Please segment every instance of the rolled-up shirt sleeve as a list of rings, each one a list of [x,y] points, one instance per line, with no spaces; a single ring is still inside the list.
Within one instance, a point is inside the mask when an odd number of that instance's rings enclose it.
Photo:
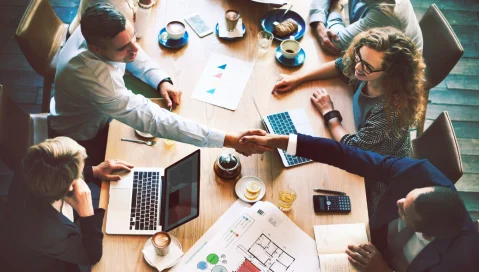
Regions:
[[[169,78],[168,74],[160,68],[158,64],[151,59],[140,46],[137,55],[134,61],[126,64],[126,69],[136,77],[140,79],[144,82],[150,85],[152,88],[157,89],[159,83],[165,79]]]
[[[126,89],[123,83],[111,77],[108,69],[103,69],[96,78],[97,82],[90,85],[94,87],[90,93],[89,101],[96,110],[136,129],[153,135],[159,137],[186,143],[201,147],[223,147],[225,135],[223,131],[212,129],[180,116],[163,109],[143,96],[133,94],[130,90]],[[142,74],[147,77],[148,71]]]
[[[318,22],[323,22],[325,25],[327,20],[328,15],[328,11],[330,6],[330,0],[312,0],[311,6],[310,9],[310,24]]]

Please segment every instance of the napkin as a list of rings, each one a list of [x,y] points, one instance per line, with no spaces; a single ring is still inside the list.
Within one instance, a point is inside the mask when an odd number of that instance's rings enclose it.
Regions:
[[[154,247],[151,242],[151,238],[150,238],[142,251],[147,262],[156,268],[160,271],[164,270],[164,269],[168,268],[175,262],[185,253],[181,250],[176,243],[170,243],[170,247],[169,252],[166,256],[160,256],[156,254]]]
[[[235,30],[231,31],[227,31],[226,27],[226,23],[225,20],[223,20],[218,23],[219,31],[219,37],[227,38],[231,38],[242,37],[243,35],[243,27],[242,18],[240,18],[237,23]]]

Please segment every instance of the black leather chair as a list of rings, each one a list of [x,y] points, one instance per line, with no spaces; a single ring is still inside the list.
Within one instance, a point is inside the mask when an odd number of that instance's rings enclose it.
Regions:
[[[426,65],[427,84],[426,91],[426,98],[429,97],[429,90],[441,83],[454,67],[462,56],[464,52],[462,45],[444,16],[435,4],[432,4],[419,22],[422,32],[424,44],[423,49],[423,55]],[[422,134],[424,127],[425,115],[418,127],[418,135]],[[425,104],[427,109],[427,98]]]
[[[42,112],[49,112],[49,106],[52,87],[56,70],[57,58],[61,48],[66,39],[67,27],[56,15],[48,0],[31,0],[17,28],[15,38],[21,50],[32,67],[36,72],[44,77],[42,104]]]
[[[41,142],[48,138],[47,113],[35,114],[29,114],[23,111],[7,93],[4,87],[0,84],[0,158],[10,169],[14,170],[19,166],[22,159],[30,146]]]
[[[455,184],[463,174],[463,167],[459,147],[451,121],[447,112],[442,112],[438,117],[422,135],[412,141],[412,157],[419,159],[427,159],[447,177]]]

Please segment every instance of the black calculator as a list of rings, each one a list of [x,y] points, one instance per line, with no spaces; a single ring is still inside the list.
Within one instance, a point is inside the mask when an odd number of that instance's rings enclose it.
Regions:
[[[314,209],[315,213],[348,213],[351,211],[351,207],[350,200],[349,196],[335,196],[317,195],[313,195],[313,201]]]

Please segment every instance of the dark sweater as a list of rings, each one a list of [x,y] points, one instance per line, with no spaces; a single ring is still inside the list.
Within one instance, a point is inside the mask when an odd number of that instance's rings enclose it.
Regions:
[[[81,217],[74,223],[54,208],[51,204],[34,197],[27,189],[21,172],[16,171],[9,193],[9,199],[3,227],[1,253],[0,271],[89,271],[92,264],[98,262],[102,255],[102,241],[103,237],[102,228],[104,213],[104,209],[96,209],[93,216]],[[84,177],[92,178],[91,167],[85,167]]]

